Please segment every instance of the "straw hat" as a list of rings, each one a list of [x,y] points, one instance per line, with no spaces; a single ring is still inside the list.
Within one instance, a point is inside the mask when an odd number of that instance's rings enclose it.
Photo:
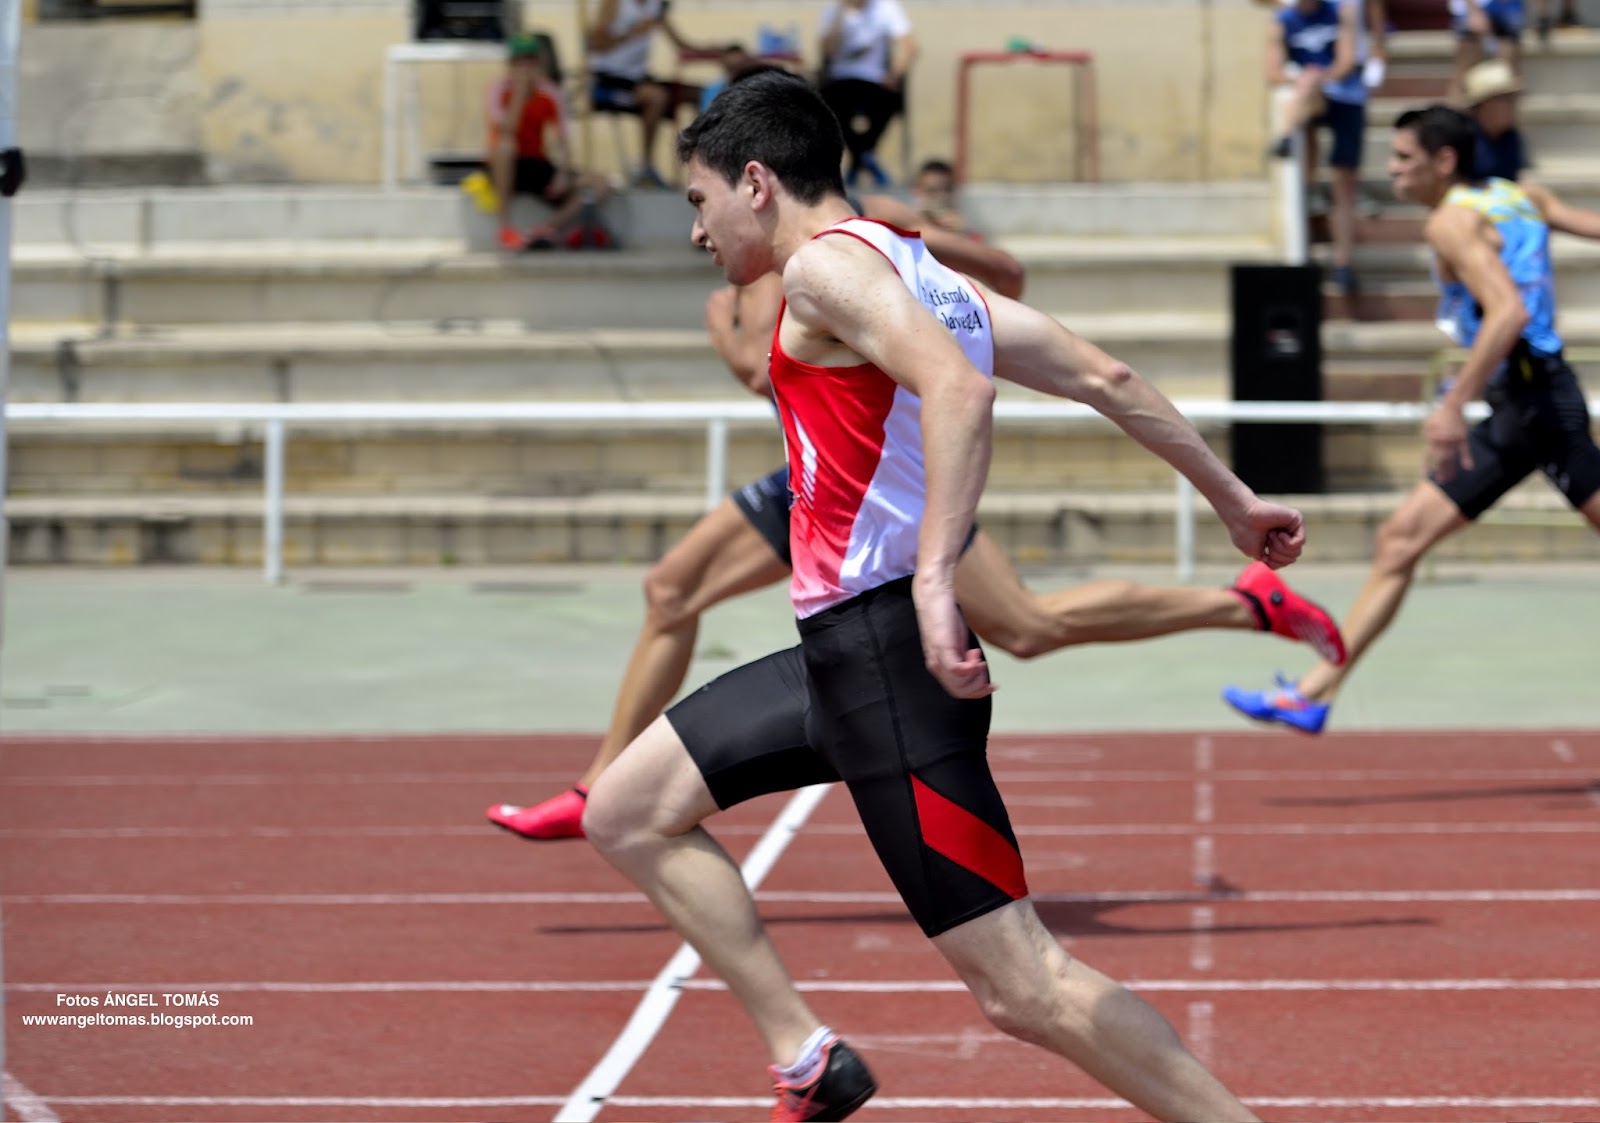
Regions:
[[[1466,73],[1463,84],[1466,102],[1470,106],[1475,106],[1493,97],[1522,91],[1523,87],[1520,81],[1509,65],[1502,60],[1494,59],[1477,64]]]

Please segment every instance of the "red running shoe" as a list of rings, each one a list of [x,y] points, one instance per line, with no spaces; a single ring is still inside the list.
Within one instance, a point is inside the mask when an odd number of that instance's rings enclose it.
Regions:
[[[774,1077],[777,1100],[770,1117],[771,1123],[802,1123],[806,1121],[842,1121],[860,1108],[877,1090],[876,1081],[862,1060],[840,1037],[834,1036],[821,1048],[825,1059],[822,1070],[814,1079],[803,1085],[793,1085],[779,1078],[776,1069],[770,1069]]]
[[[580,786],[574,786],[559,795],[527,808],[506,804],[494,805],[487,810],[487,818],[496,826],[527,839],[542,840],[584,837],[582,818],[588,791]]]
[[[1346,662],[1346,649],[1337,624],[1323,608],[1291,590],[1272,568],[1259,561],[1248,565],[1231,588],[1256,614],[1261,630],[1307,643],[1321,656],[1337,666]]]

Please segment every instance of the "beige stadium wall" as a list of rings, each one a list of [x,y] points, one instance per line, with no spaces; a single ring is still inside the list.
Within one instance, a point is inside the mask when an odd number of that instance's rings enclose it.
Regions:
[[[1229,180],[1262,176],[1266,110],[1261,61],[1265,13],[1249,0],[1044,0],[990,4],[968,0],[904,0],[923,50],[911,80],[911,157],[916,160],[953,151],[956,61],[963,50],[1000,49],[1014,35],[1050,49],[1091,51],[1095,57],[1103,180]],[[382,80],[384,48],[410,37],[410,4],[400,0],[201,0],[197,28],[195,126],[212,179],[223,182],[372,183],[380,176]],[[973,82],[971,178],[1033,182],[1074,178],[1073,98],[1065,69],[1028,63],[977,69]],[[470,154],[481,150],[483,90],[501,68],[495,62],[429,64],[418,69],[424,151]],[[798,29],[808,60],[814,60],[821,3],[798,5],[777,0],[676,0],[674,21],[689,38],[702,41],[754,40],[758,26]],[[552,32],[569,68],[581,57],[576,0],[523,0],[523,26]],[[610,173],[638,152],[637,130],[600,117],[577,129],[591,165]],[[659,36],[653,69],[666,76],[677,70],[670,46]],[[891,170],[898,170],[903,146],[895,126],[881,149]],[[703,65],[683,73],[689,81],[710,76]]]

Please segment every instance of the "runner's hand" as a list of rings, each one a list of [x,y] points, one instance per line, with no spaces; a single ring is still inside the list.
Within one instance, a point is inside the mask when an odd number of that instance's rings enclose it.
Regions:
[[[1456,474],[1458,466],[1469,470],[1474,467],[1468,443],[1468,426],[1460,410],[1442,402],[1432,410],[1424,423],[1423,432],[1426,443],[1426,469],[1429,475],[1440,482],[1447,481]]]
[[[950,586],[917,581],[913,583],[913,595],[926,666],[947,692],[955,698],[974,699],[992,694],[996,688],[990,680],[989,671],[980,649],[967,647],[969,631]]]
[[[1266,501],[1256,497],[1233,516],[1223,516],[1233,544],[1248,558],[1262,561],[1274,570],[1290,564],[1300,557],[1306,539],[1302,514],[1295,509]]]

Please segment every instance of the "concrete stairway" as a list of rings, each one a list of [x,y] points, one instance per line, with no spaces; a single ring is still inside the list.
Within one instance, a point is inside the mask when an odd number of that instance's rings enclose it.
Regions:
[[[675,195],[632,195],[612,215],[630,247],[620,254],[549,254],[508,260],[485,247],[486,226],[450,191],[293,190],[35,193],[18,201],[11,399],[25,402],[729,399],[738,395],[700,331],[704,297],[720,278],[686,243],[687,209]],[[703,509],[704,438],[699,429],[495,426],[424,430],[358,424],[290,433],[285,558],[292,565],[643,559],[658,556]],[[978,224],[1028,266],[1028,299],[1135,365],[1175,398],[1228,396],[1227,266],[1274,260],[1264,183],[1044,188],[974,186],[968,204]],[[158,560],[248,564],[259,562],[262,454],[256,430],[131,423],[13,427],[9,508],[15,562],[127,563]],[[1167,468],[1109,429],[1024,425],[1001,430],[983,521],[1023,560],[1161,560],[1172,555],[1173,482]],[[1440,336],[1423,318],[1414,247],[1392,243],[1384,282],[1411,315],[1389,321],[1331,320],[1324,330],[1329,398],[1414,399]],[[1332,495],[1303,498],[1317,522],[1318,557],[1358,558],[1370,549],[1370,532],[1415,473],[1417,441],[1409,431],[1334,426],[1324,436]],[[737,430],[729,453],[731,483],[768,470],[781,456],[775,430]],[[1538,538],[1537,556],[1583,554],[1593,538],[1561,529]],[[1566,325],[1575,340],[1600,346],[1600,298]],[[1214,524],[1201,523],[1200,558],[1226,560],[1231,550]],[[1600,273],[1593,258],[1573,254],[1562,283],[1581,288]],[[1529,537],[1486,535],[1474,549],[1527,554]],[[1551,508],[1541,490],[1517,501],[1535,513]]]

